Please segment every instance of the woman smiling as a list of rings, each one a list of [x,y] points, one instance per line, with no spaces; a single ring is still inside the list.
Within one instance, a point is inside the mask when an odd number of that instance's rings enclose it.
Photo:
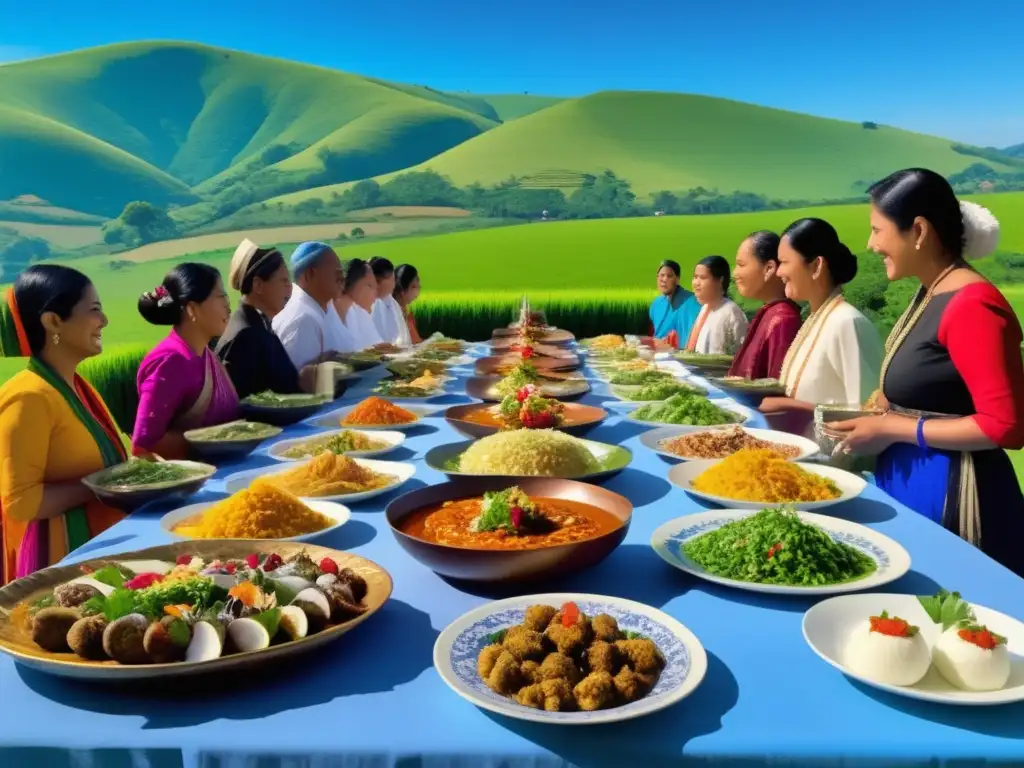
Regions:
[[[100,395],[75,372],[82,361],[102,352],[102,332],[108,323],[95,288],[86,276],[76,270],[56,265],[37,265],[24,270],[8,293],[6,310],[17,337],[14,346],[29,359],[28,367],[0,387],[0,521],[3,547],[0,551],[0,584],[54,564],[123,517],[120,512],[100,504],[80,480],[87,475],[126,460],[123,438]]]
[[[727,260],[720,255],[712,255],[701,260],[694,268],[692,284],[694,295],[701,306],[701,311],[692,328],[685,346],[685,350],[702,354],[731,354],[737,350],[746,336],[748,321],[741,308],[727,296],[731,272]]]

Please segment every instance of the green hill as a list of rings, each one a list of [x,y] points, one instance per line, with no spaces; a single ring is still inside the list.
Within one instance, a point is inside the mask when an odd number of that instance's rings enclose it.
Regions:
[[[526,116],[564,101],[561,97],[507,94],[509,95],[490,95],[479,97],[493,108],[498,119],[502,122],[506,122]]]
[[[749,191],[780,199],[842,199],[863,193],[866,184],[900,167],[919,165],[947,174],[962,170],[977,159],[953,151],[950,141],[884,126],[867,130],[860,124],[816,117],[711,97],[668,93],[608,92],[566,101],[497,127],[422,164],[417,170],[429,168],[449,177],[457,184],[498,182],[512,175],[527,176],[597,174],[608,168],[631,183],[635,192],[642,195],[664,189],[676,191],[699,187]],[[291,203],[304,197],[300,194],[287,199]],[[324,197],[324,189],[309,194]],[[993,163],[998,170],[1010,169]]]
[[[1016,157],[1024,157],[1024,143],[1014,145],[1006,148],[1001,151],[1005,154]]]

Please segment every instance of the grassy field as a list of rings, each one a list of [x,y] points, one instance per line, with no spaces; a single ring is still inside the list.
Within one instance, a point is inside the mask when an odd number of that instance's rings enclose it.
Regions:
[[[74,249],[94,244],[102,241],[102,231],[100,227],[94,226],[75,226],[56,224],[46,224],[33,222],[7,221],[0,221],[0,227],[17,231],[22,237],[34,237],[43,239],[55,246],[66,249]]]

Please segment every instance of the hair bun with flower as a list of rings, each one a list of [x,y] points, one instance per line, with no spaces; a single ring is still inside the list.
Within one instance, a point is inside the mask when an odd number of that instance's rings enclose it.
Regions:
[[[167,288],[162,284],[157,286],[151,291],[147,292],[147,296],[156,301],[157,307],[162,307],[167,306],[173,303],[173,298]]]
[[[999,242],[1000,234],[1000,226],[998,220],[987,208],[969,201],[960,201],[960,207],[964,230],[964,258],[970,260],[982,258],[994,252]]]

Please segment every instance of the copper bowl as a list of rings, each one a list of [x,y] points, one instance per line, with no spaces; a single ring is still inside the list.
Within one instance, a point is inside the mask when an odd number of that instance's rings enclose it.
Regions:
[[[458,432],[467,437],[475,439],[485,437],[500,431],[500,426],[496,424],[492,425],[469,420],[467,417],[472,413],[494,407],[488,403],[478,404],[473,404],[452,406],[445,411],[445,420]],[[570,423],[557,428],[560,431],[576,436],[585,434],[599,425],[608,417],[608,412],[598,407],[566,402],[564,406],[564,416]]]
[[[623,496],[587,483],[561,479],[483,477],[461,479],[412,491],[393,500],[385,509],[385,517],[399,544],[414,558],[441,576],[475,582],[510,582],[553,577],[589,568],[603,560],[623,541],[629,528],[633,508],[631,502]],[[488,491],[498,491],[516,485],[530,496],[563,499],[593,505],[611,514],[621,521],[620,526],[593,539],[545,548],[513,551],[472,549],[432,543],[402,532],[398,527],[405,518],[424,507],[451,501],[479,496]]]
[[[500,375],[500,369],[507,366],[515,366],[525,361],[538,371],[571,371],[579,369],[581,365],[580,358],[575,354],[569,358],[535,357],[524,361],[517,355],[492,356],[480,358],[475,365],[475,373],[480,376],[495,375]]]
[[[545,389],[545,382],[541,382],[541,395],[564,401],[577,399],[590,392],[590,385],[585,379],[577,378],[564,380],[554,380],[549,383],[553,386],[562,387],[558,391]],[[503,398],[494,391],[495,385],[502,380],[500,376],[476,376],[468,378],[465,383],[465,391],[469,397],[487,402],[498,402]]]

